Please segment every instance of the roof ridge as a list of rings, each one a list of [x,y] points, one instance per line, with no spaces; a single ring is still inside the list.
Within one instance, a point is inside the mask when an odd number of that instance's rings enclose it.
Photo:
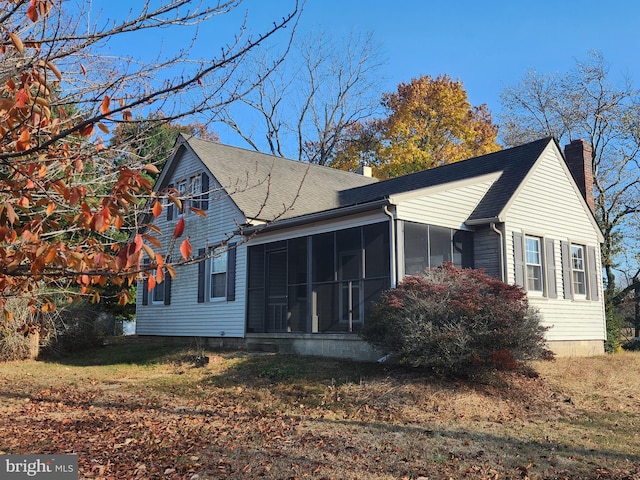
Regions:
[[[201,138],[193,135],[188,137],[180,133],[184,137],[185,141],[189,143],[194,140],[198,142],[202,142],[208,144],[214,144],[224,148],[238,150],[246,153],[246,154],[269,158],[274,161],[291,162],[288,164],[299,166],[302,168],[306,168],[317,169],[328,172],[332,172],[338,175],[347,175],[353,177],[371,178],[373,181],[378,182],[379,180],[373,177],[366,177],[357,173],[333,168],[329,166],[316,164],[293,159],[286,157],[258,151],[233,145],[230,145],[215,141]]]

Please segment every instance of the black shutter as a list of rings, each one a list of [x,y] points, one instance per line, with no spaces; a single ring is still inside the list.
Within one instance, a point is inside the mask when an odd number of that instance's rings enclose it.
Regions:
[[[148,279],[146,275],[145,274],[142,284],[142,305],[146,307],[149,303]],[[149,260],[150,259],[146,258],[143,261],[143,266],[144,264],[145,268],[149,265]]]
[[[200,208],[205,211],[208,210],[209,188],[209,178],[207,174],[203,172],[201,180],[201,192],[202,190],[201,197]]]
[[[167,220],[170,221],[173,219],[174,206],[173,202],[169,200],[169,202],[167,205]],[[170,190],[174,188],[174,184],[169,184],[168,187]]]
[[[198,255],[201,259],[198,264],[198,275],[197,298],[197,303],[204,303],[205,299],[205,270],[206,262],[204,258],[205,253],[206,249],[202,248],[198,250]]]
[[[229,243],[227,253],[227,276],[226,301],[235,301],[236,275],[236,243]]]
[[[168,272],[166,272],[165,275],[164,282],[163,280],[164,286],[164,305],[170,305],[171,303],[171,285],[172,279]]]
[[[573,299],[571,265],[570,246],[569,242],[561,241],[561,257],[562,267],[563,281],[564,299]]]
[[[589,282],[588,289],[589,299],[595,301],[599,300],[599,291],[597,273],[598,271],[596,267],[596,248],[592,246],[588,246],[588,254],[587,271],[584,275],[588,276]]]
[[[523,235],[517,232],[513,232],[514,252],[515,276],[515,283],[520,286],[526,289],[525,274],[525,268],[523,246]]]
[[[547,284],[547,294],[549,298],[557,298],[556,269],[555,261],[554,240],[552,239],[545,239],[545,264]]]

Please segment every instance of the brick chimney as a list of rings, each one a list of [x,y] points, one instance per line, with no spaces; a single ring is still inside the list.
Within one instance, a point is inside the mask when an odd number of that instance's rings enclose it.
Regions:
[[[595,212],[595,207],[592,166],[592,149],[591,145],[582,139],[577,140],[572,140],[570,144],[566,145],[564,149],[565,160],[581,192],[592,212]]]

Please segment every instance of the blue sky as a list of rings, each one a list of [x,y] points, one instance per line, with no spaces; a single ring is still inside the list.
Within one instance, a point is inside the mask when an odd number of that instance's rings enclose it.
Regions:
[[[379,82],[380,93],[394,90],[399,83],[420,76],[446,74],[462,81],[473,105],[487,103],[496,121],[500,108],[499,95],[506,85],[516,85],[530,68],[542,73],[565,72],[575,65],[576,59],[584,59],[590,50],[600,51],[610,66],[611,78],[617,81],[626,76],[636,83],[640,81],[640,37],[638,33],[640,3],[630,0],[610,0],[606,2],[590,0],[486,1],[461,0],[449,1],[415,0],[394,1],[384,0],[307,0],[299,28],[300,33],[319,30],[340,37],[353,32],[373,32],[376,40],[382,45],[381,56],[386,59]],[[241,15],[248,13],[249,25],[256,33],[283,16],[293,4],[293,0],[245,0],[234,14],[221,16],[200,27],[198,35],[206,41],[206,49],[199,51],[204,57],[219,50],[223,42],[230,42]],[[184,32],[176,34],[164,29],[127,44],[115,43],[113,49],[130,48],[133,54],[171,42],[178,45],[189,40]],[[122,0],[94,0],[94,10],[103,9],[103,17],[111,17],[131,7],[132,3]],[[230,141],[220,131],[223,142]]]
[[[499,110],[499,94],[505,86],[517,84],[529,68],[544,73],[563,72],[575,64],[575,58],[585,58],[588,51],[594,49],[601,52],[610,65],[613,79],[628,75],[640,82],[640,38],[638,24],[640,17],[640,3],[630,0],[594,1],[590,0],[486,1],[459,0],[439,1],[425,0],[385,1],[341,0],[308,0],[303,20],[303,27],[315,25],[340,32],[351,29],[374,32],[377,39],[383,44],[388,62],[384,72],[387,78],[385,91],[393,90],[398,83],[422,75],[446,74],[463,81],[472,105],[487,103],[494,114]]]

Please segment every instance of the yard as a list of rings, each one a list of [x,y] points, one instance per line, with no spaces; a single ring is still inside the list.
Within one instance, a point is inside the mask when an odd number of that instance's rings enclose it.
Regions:
[[[126,479],[240,479],[271,478],[275,479],[564,478],[640,479],[640,352],[585,359],[563,359],[534,365],[539,377],[510,375],[488,385],[437,381],[419,373],[394,366],[238,352],[204,352],[200,349],[181,350],[143,345],[112,345],[60,361],[0,364],[0,453],[78,453],[81,478]],[[210,361],[204,365],[203,352]]]

